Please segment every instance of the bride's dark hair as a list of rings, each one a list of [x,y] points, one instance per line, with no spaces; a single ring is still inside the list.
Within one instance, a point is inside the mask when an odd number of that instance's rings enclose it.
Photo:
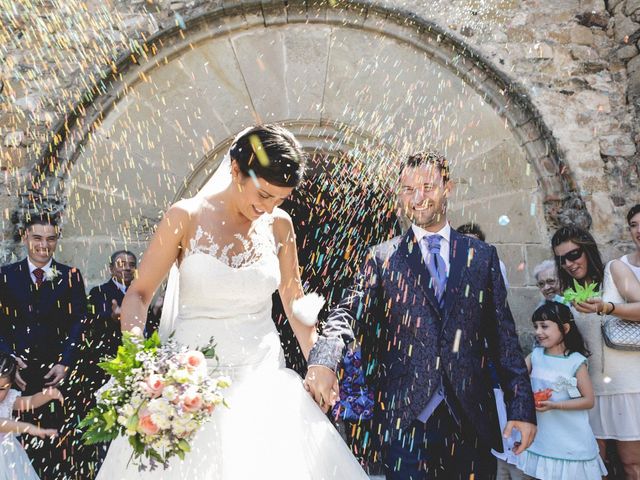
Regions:
[[[280,126],[271,124],[255,126],[246,132],[232,144],[229,152],[231,159],[236,161],[240,170],[245,176],[249,176],[251,171],[258,177],[262,178],[273,185],[281,187],[296,187],[302,181],[306,164],[306,157],[300,145],[291,132]],[[262,152],[259,151],[261,145]]]

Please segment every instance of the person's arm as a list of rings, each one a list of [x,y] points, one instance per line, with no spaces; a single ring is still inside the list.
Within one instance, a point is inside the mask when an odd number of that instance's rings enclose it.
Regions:
[[[9,419],[0,419],[0,432],[4,433],[27,434],[36,436],[42,438],[53,437],[57,436],[57,431],[54,429],[46,429],[40,428],[32,424],[25,422],[17,421]]]
[[[555,409],[556,410],[588,410],[594,407],[594,395],[593,388],[586,363],[583,363],[578,369],[576,373],[577,385],[578,390],[580,391],[581,397],[556,402],[549,400],[538,402],[537,411],[542,412]]]
[[[609,266],[612,278],[616,288],[626,303],[615,303],[604,301],[599,297],[591,298],[586,301],[575,304],[576,309],[582,313],[595,313],[615,316],[622,319],[632,321],[640,321],[640,283],[629,267],[619,260],[613,260]]]
[[[40,407],[51,401],[55,400],[63,404],[64,399],[61,393],[58,389],[51,387],[30,396],[21,396],[16,399],[13,406],[13,410],[22,411],[30,411]]]
[[[185,204],[184,200],[172,206],[167,212],[157,228],[141,260],[137,273],[137,277],[128,289],[121,306],[121,325],[122,331],[131,331],[135,329],[141,334],[144,330],[149,305],[155,292],[180,254],[181,243],[190,223],[190,212]]]
[[[526,356],[525,361],[525,365],[526,363],[528,373],[531,374],[532,367],[531,358],[531,354],[530,354]]]
[[[323,409],[327,410],[334,398],[331,394],[331,389],[335,390],[335,383],[330,383],[331,379],[335,379],[335,373],[347,345],[353,342],[355,338],[351,325],[362,324],[363,319],[368,317],[368,313],[375,311],[375,302],[378,296],[379,280],[375,255],[371,250],[353,286],[339,304],[330,312],[321,335],[311,350],[308,362],[309,368],[304,384]],[[372,322],[363,327],[375,328]],[[328,404],[323,404],[323,400],[329,399]]]
[[[278,290],[288,320],[299,344],[305,359],[309,358],[309,352],[317,339],[316,325],[308,326],[299,321],[294,315],[292,306],[294,301],[302,297],[304,293],[301,281],[294,228],[290,217],[282,211],[274,222],[273,228],[276,241],[279,245],[278,255],[281,278]]]
[[[522,435],[521,444],[513,451],[516,455],[527,449],[533,441],[536,430],[536,418],[533,395],[527,367],[519,344],[514,321],[507,300],[507,294],[501,272],[496,248],[491,245],[491,255],[489,263],[490,275],[490,282],[488,286],[488,313],[487,320],[492,323],[488,328],[488,337],[489,345],[505,397],[508,421],[504,433],[504,437],[509,437],[513,428],[518,429]]]

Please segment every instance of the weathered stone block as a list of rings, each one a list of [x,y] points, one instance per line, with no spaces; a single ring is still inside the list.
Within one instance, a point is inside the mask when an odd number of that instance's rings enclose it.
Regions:
[[[606,29],[608,25],[609,19],[609,14],[605,11],[598,12],[592,11],[587,11],[587,12],[577,15],[576,18],[580,24],[586,27],[596,27]]]
[[[630,45],[625,45],[619,48],[614,52],[617,58],[623,61],[628,60],[638,55],[638,48],[633,44],[628,44]]]
[[[630,156],[635,154],[636,148],[632,138],[626,135],[610,135],[606,136],[602,136],[599,141],[601,154],[607,156]]]
[[[616,15],[614,18],[614,38],[617,43],[627,43],[640,29],[640,24],[634,22],[629,18],[623,15]]]
[[[507,277],[510,287],[518,287],[525,286],[527,280],[525,256],[524,251],[524,246],[521,244],[495,244],[500,260],[502,260],[505,265]],[[487,238],[488,243],[492,243],[492,238]]]
[[[553,47],[546,43],[542,42],[531,45],[530,49],[526,52],[526,58],[531,59],[552,59],[554,56],[554,51]]]
[[[631,15],[637,11],[638,10],[640,10],[640,0],[628,0],[626,1],[625,10],[625,14],[627,15]]]
[[[570,34],[571,42],[580,45],[585,45],[589,46],[593,44],[593,35],[591,29],[587,27],[580,25],[575,25],[571,27]]]
[[[628,62],[627,67],[628,73],[631,75],[635,73],[640,71],[640,56],[635,56],[637,57],[633,58]]]

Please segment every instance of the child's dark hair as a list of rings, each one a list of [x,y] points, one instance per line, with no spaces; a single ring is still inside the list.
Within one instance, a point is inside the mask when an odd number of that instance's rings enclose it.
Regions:
[[[12,384],[15,380],[17,369],[17,363],[15,359],[10,355],[4,352],[0,352],[0,378],[8,377]]]
[[[532,317],[532,323],[543,321],[551,321],[557,324],[561,333],[565,348],[565,356],[569,356],[572,353],[576,352],[588,357],[590,353],[586,346],[583,338],[574,321],[574,318],[569,307],[560,303],[552,301],[545,301],[545,303],[536,309]],[[565,335],[564,324],[570,324],[569,330]]]

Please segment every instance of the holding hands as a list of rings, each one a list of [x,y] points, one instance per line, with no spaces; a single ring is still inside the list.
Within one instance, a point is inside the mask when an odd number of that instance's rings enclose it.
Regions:
[[[337,376],[330,368],[319,365],[311,365],[308,369],[303,385],[324,413],[327,413],[335,404],[338,400],[339,396],[339,388]]]

